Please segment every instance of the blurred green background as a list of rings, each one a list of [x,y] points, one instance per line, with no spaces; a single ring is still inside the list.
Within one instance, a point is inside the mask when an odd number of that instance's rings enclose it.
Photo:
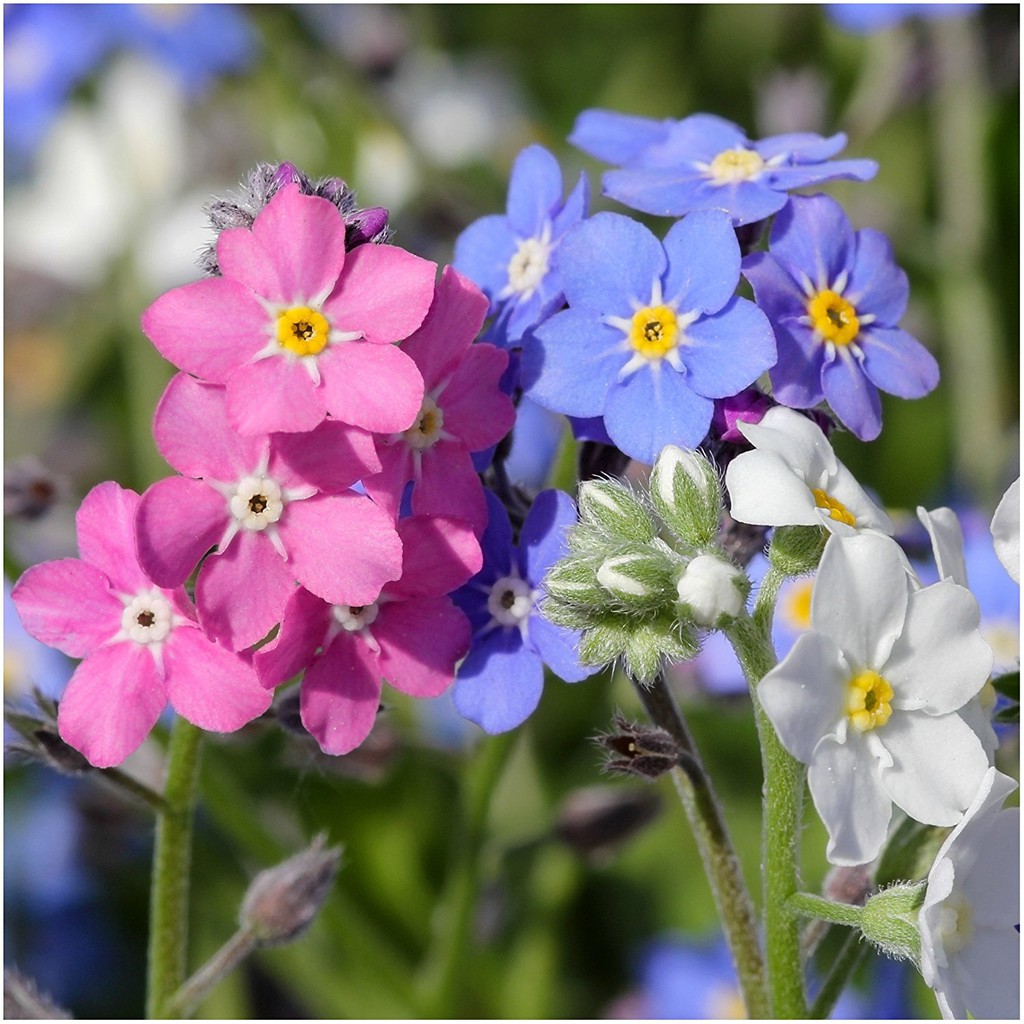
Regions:
[[[90,486],[109,478],[139,490],[168,473],[149,435],[154,405],[172,372],[139,331],[139,313],[161,292],[198,276],[193,257],[208,239],[202,203],[233,190],[256,162],[289,160],[312,176],[341,175],[356,189],[362,206],[388,205],[397,245],[447,263],[457,232],[479,216],[503,210],[509,167],[522,146],[539,141],[559,157],[567,183],[586,169],[594,186],[593,210],[616,208],[598,196],[601,167],[564,142],[579,111],[596,106],[660,118],[709,111],[741,124],[752,138],[789,131],[848,132],[847,154],[880,162],[876,181],[827,185],[856,226],[885,230],[911,280],[911,305],[903,324],[936,354],[944,373],[939,389],[919,402],[884,399],[884,433],[871,445],[839,437],[840,458],[893,509],[978,504],[987,516],[1018,469],[1019,367],[1019,7],[989,4],[967,17],[907,20],[869,35],[841,29],[819,5],[263,5],[231,9],[247,26],[246,59],[201,89],[143,35],[124,33],[53,103],[37,148],[5,163],[5,571],[10,581],[32,562],[74,554],[73,511]],[[262,952],[214,993],[203,1017],[596,1017],[636,985],[643,943],[673,928],[699,938],[715,933],[714,906],[669,780],[651,785],[602,777],[594,736],[608,729],[615,709],[640,718],[639,702],[623,679],[601,676],[571,687],[551,679],[538,712],[515,735],[495,740],[455,721],[443,701],[425,710],[393,692],[369,743],[350,757],[331,759],[269,720],[206,745],[195,862],[193,967],[229,936],[247,879],[321,831],[345,847],[344,865],[324,914],[297,945]],[[141,1012],[151,823],[143,811],[88,779],[52,782],[38,769],[10,762],[6,767],[6,959],[37,975],[78,1016],[134,1017]],[[691,681],[679,693],[724,804],[750,883],[757,888],[760,765],[747,699],[712,697]],[[15,700],[33,684],[58,687],[65,669],[32,667],[7,629],[4,689]],[[598,842],[578,792],[599,786],[623,802],[619,841]],[[809,812],[804,865],[808,888],[824,878],[824,831]],[[158,779],[161,731],[127,765],[141,776]],[[916,986],[907,1013],[935,1017],[934,1001]],[[5,52],[24,12],[5,7]],[[461,944],[449,940],[460,908],[470,926]],[[67,855],[57,857],[44,829],[57,829]],[[17,97],[5,81],[5,117]]]

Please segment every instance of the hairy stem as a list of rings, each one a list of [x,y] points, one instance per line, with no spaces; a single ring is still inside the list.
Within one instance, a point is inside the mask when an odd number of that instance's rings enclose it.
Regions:
[[[837,902],[809,893],[797,892],[787,902],[788,911],[796,915],[812,917],[838,924],[858,927],[863,913],[863,908],[855,905]]]
[[[257,945],[251,930],[243,928],[234,934],[210,959],[206,964],[193,974],[171,998],[165,1008],[171,1017],[190,1017],[193,1011],[221,980],[245,960]]]

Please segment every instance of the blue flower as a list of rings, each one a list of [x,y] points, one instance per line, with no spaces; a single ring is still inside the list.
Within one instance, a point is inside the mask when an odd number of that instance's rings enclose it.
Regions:
[[[940,373],[934,357],[912,336],[896,326],[906,308],[909,290],[906,275],[894,262],[891,244],[883,234],[870,228],[854,232],[840,205],[830,197],[795,197],[773,222],[769,251],[750,254],[743,262],[743,273],[753,287],[757,303],[770,317],[778,345],[778,362],[770,373],[776,401],[794,408],[811,408],[826,399],[836,415],[860,440],[874,440],[882,430],[879,390],[904,398],[920,398],[936,387]]]
[[[827,138],[811,133],[789,133],[751,143],[737,125],[714,115],[696,114],[681,120],[656,120],[592,108],[580,114],[568,141],[591,155],[622,168],[603,175],[603,193],[638,211],[677,218],[694,210],[725,209],[737,226],[765,219],[785,206],[788,190],[843,178],[867,181],[877,173],[877,162],[861,159],[830,161],[847,143],[843,133]]]
[[[523,525],[518,549],[513,545],[510,520],[498,497],[487,492],[489,521],[481,542],[485,562],[479,574],[452,595],[455,602],[469,617],[473,630],[473,646],[460,668],[452,693],[457,711],[492,734],[507,731],[521,724],[538,705],[543,686],[545,664],[566,682],[578,682],[598,670],[580,664],[577,651],[580,634],[549,623],[539,614],[540,583],[547,569],[565,553],[565,531],[577,521],[571,498],[563,492],[548,489],[537,496]]]
[[[829,19],[842,28],[860,34],[868,34],[896,25],[909,18],[916,17],[929,20],[939,18],[968,16],[983,5],[968,3],[831,3],[824,6]]]
[[[616,213],[600,213],[573,229],[562,242],[560,263],[568,309],[555,314],[528,335],[523,357],[522,377],[525,390],[538,404],[573,417],[603,416],[608,436],[625,454],[651,464],[666,443],[697,448],[707,433],[716,399],[736,394],[776,362],[775,342],[767,318],[753,303],[734,296],[740,265],[739,246],[727,215],[719,210],[690,214],[670,229],[662,244],[641,224]]]
[[[566,231],[587,216],[588,188],[585,174],[563,203],[561,170],[552,154],[538,144],[524,148],[515,161],[510,179],[506,214],[486,216],[469,225],[456,239],[453,266],[472,279],[490,299],[490,314],[494,319],[485,340],[510,348],[519,344],[525,330],[562,304],[562,289],[558,266],[558,246]]]

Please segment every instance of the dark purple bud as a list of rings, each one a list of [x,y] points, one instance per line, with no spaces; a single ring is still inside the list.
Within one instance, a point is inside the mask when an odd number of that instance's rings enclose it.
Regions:
[[[745,439],[737,427],[737,422],[758,423],[775,402],[755,388],[746,388],[734,396],[715,401],[711,426],[712,434],[721,441],[745,444]]]
[[[309,188],[309,179],[290,162],[284,162],[277,167],[273,174],[272,181],[272,187],[274,192],[283,187],[290,184],[299,184],[305,193]]]
[[[346,217],[346,248],[350,249],[364,243],[369,242],[387,230],[389,214],[388,209],[379,207],[359,210]]]
[[[605,770],[615,773],[636,775],[651,779],[656,778],[678,765],[681,751],[677,742],[667,731],[630,722],[616,713],[613,732],[598,737],[597,741],[611,752],[605,765]]]
[[[4,721],[18,733],[24,742],[12,742],[6,745],[6,750],[26,760],[39,762],[62,774],[76,775],[93,769],[85,757],[60,737],[57,725],[57,702],[36,690],[33,694],[34,705],[24,710],[20,710],[12,704],[5,704]]]

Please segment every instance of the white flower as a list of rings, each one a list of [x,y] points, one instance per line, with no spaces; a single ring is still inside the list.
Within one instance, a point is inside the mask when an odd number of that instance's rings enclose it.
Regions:
[[[991,523],[991,530],[997,555],[1011,577],[1015,582],[1020,583],[1020,477],[1009,487],[997,507]]]
[[[929,873],[925,899],[918,918],[921,937],[921,969],[924,979],[935,992],[943,1018],[966,1019],[968,1012],[977,1018],[1019,1019],[1019,935],[1015,928],[1019,921],[1019,808],[1002,809],[1004,798],[1017,787],[1013,780],[990,767],[969,808],[941,848]]]
[[[814,803],[829,832],[828,858],[834,864],[855,865],[873,860],[885,839],[893,802],[917,821],[940,826],[955,825],[975,794],[989,763],[981,742],[958,712],[987,682],[993,654],[980,635],[978,604],[967,590],[947,580],[919,590],[911,585],[898,544],[882,535],[867,533],[849,537],[831,537],[826,545],[811,601],[811,629],[799,637],[786,659],[766,675],[757,688],[758,697],[787,751],[809,767],[809,784]]]
[[[732,517],[741,522],[763,526],[819,525],[840,536],[868,530],[890,535],[895,531],[892,521],[867,495],[852,475],[838,459],[821,429],[807,417],[780,405],[769,410],[758,424],[739,422],[737,427],[755,447],[754,451],[742,453],[731,462],[726,471],[726,486],[730,495]]]
[[[685,606],[697,625],[714,628],[723,618],[735,618],[743,610],[750,583],[744,573],[716,556],[704,554],[696,557],[689,562],[678,581],[677,590],[680,603]]]

